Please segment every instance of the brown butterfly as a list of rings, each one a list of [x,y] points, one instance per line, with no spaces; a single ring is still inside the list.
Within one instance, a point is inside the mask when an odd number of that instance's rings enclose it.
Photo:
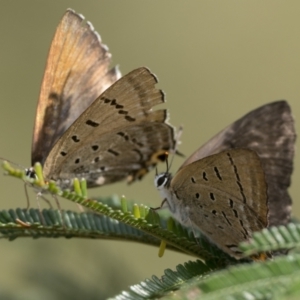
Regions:
[[[154,87],[158,80],[147,68],[143,67],[134,70],[122,78],[117,68],[108,69],[112,58],[107,47],[101,41],[100,37],[89,22],[84,22],[84,18],[69,9],[65,13],[56,30],[50,49],[39,98],[33,135],[32,150],[32,165],[38,161],[43,165],[43,172],[46,180],[54,180],[63,187],[71,187],[73,177],[83,178],[87,180],[88,187],[92,187],[115,182],[126,178],[130,182],[141,178],[154,166],[160,161],[164,161],[166,157],[166,152],[175,148],[174,130],[167,122],[167,110],[158,110],[152,111],[153,106],[164,102],[164,93]]]
[[[226,128],[193,153],[183,164],[173,178],[168,172],[157,175],[155,179],[155,185],[165,199],[163,203],[167,205],[174,216],[184,225],[198,229],[214,243],[230,255],[236,258],[241,258],[242,254],[237,246],[240,242],[249,240],[255,231],[259,231],[268,226],[285,224],[290,220],[291,204],[291,199],[287,191],[290,184],[290,179],[293,168],[294,147],[296,135],[290,108],[286,101],[278,101],[263,106],[252,111]]]

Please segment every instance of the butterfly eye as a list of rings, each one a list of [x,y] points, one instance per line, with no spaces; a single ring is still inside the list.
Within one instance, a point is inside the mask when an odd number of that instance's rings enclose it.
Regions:
[[[167,176],[166,174],[163,174],[159,175],[157,180],[156,181],[156,187],[159,187],[164,185],[167,181]]]
[[[25,169],[25,173],[26,177],[33,179],[37,179],[37,176],[33,168],[28,168],[30,169]]]

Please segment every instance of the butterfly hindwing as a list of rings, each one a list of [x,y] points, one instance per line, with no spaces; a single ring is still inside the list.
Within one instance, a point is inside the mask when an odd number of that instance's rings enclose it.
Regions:
[[[286,101],[279,101],[267,104],[252,111],[229,126],[215,136],[193,153],[185,162],[182,166],[183,167],[197,160],[212,154],[218,153],[226,149],[235,148],[246,148],[254,150],[260,157],[266,177],[266,181],[268,186],[268,195],[270,211],[269,214],[269,226],[276,225],[285,224],[290,220],[291,204],[291,199],[287,191],[291,181],[291,174],[293,170],[293,160],[295,148],[295,141],[296,137],[293,118],[290,107]]]
[[[171,181],[170,186],[170,191],[176,196],[171,198],[178,203],[173,203],[182,213],[178,214],[186,216],[186,220],[181,222],[198,229],[223,250],[232,256],[240,258],[241,254],[238,248],[240,242],[249,240],[253,232],[261,230],[267,226],[268,222],[267,186],[265,180],[264,172],[258,155],[253,151],[246,149],[229,149],[196,161],[181,168]]]

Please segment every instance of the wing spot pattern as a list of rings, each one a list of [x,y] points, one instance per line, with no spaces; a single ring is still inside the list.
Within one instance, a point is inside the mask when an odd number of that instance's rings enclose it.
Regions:
[[[136,120],[135,118],[131,117],[128,115],[128,111],[124,110],[123,111],[124,106],[117,103],[116,99],[111,99],[113,100],[103,97],[100,99],[104,101],[104,103],[110,103],[110,105],[115,106],[116,109],[118,109],[118,113],[122,115],[125,115],[124,119],[130,122],[132,122]]]
[[[243,229],[242,234],[243,234],[245,239],[247,239],[249,235],[248,231],[247,230],[244,226],[243,222],[240,218],[239,222],[240,220],[240,224]]]
[[[56,92],[53,92],[49,93],[49,94],[48,98],[53,100],[58,101],[60,97],[59,96]]]
[[[128,113],[128,111],[123,110],[119,110],[118,113],[121,114],[127,115]]]
[[[124,132],[119,132],[116,134],[122,137],[127,141],[129,140],[128,134],[127,136]]]
[[[210,197],[212,201],[213,200],[214,202],[215,198],[213,193],[210,193]]]
[[[110,103],[110,105],[115,106],[116,109],[118,109],[118,113],[122,115],[125,115],[124,119],[130,122],[134,122],[136,119],[132,117],[131,118],[128,114],[128,111],[124,110],[123,111],[124,106],[117,103],[116,99],[111,99],[113,100],[103,97],[100,99],[105,102],[103,103]]]
[[[91,120],[87,120],[86,123],[88,125],[92,127],[98,127],[99,125],[100,124]]]
[[[236,210],[234,208],[233,211],[236,218],[238,218],[238,214]]]
[[[134,122],[136,119],[126,115],[125,118],[126,120],[130,122]]]
[[[217,167],[214,167],[214,172],[215,170],[216,175],[221,182],[222,180],[222,178],[220,173]]]
[[[195,177],[191,177],[191,181],[192,183],[196,183],[195,179],[193,178]]]
[[[231,153],[227,153],[227,155],[232,166],[235,174],[236,178],[237,181],[236,181],[240,191],[240,193],[243,199],[243,202],[246,203],[247,201],[246,197],[244,193],[243,187],[240,181],[240,179],[236,165],[234,163],[233,159],[230,154]]]
[[[115,106],[116,109],[120,109],[124,108],[124,106],[117,103],[116,99],[112,99],[114,100],[111,100],[110,106],[111,105]]]
[[[103,97],[100,99],[105,102],[103,103],[109,103],[112,101],[110,99]]]
[[[224,212],[222,210],[222,214],[226,220],[229,225],[232,226],[231,222],[229,220]]]
[[[119,156],[119,153],[113,150],[113,149],[109,149],[106,151],[114,155],[115,156]]]
[[[203,172],[203,179],[206,181],[208,181],[206,174],[206,172]]]
[[[78,143],[80,140],[78,137],[79,136],[74,135],[71,137],[74,142]]]
[[[97,151],[99,147],[98,145],[94,145],[91,147],[93,151]]]

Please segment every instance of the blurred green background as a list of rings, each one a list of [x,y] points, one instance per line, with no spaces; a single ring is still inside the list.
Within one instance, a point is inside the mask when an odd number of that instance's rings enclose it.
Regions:
[[[70,7],[82,14],[92,23],[113,55],[113,64],[119,64],[123,75],[139,66],[147,66],[159,77],[159,85],[167,94],[167,106],[171,115],[171,123],[175,126],[184,125],[180,151],[188,155],[220,130],[249,111],[265,103],[286,98],[292,107],[296,121],[300,115],[300,1],[222,1],[177,1],[171,0],[155,1],[74,1],[63,0],[57,1],[14,1],[0,0],[0,82],[1,96],[0,123],[1,133],[0,156],[26,166],[30,164],[31,138],[37,100],[49,46],[56,27],[66,8]],[[18,239],[13,242],[1,241],[0,299],[104,299],[153,274],[161,276],[166,267],[174,269],[176,265],[194,258],[167,251],[163,259],[157,256],[158,249],[137,244],[107,241],[50,239]],[[154,173],[150,173],[143,181],[130,186],[123,183],[91,190],[90,195],[108,195],[116,193],[138,202],[158,206],[161,200],[153,185]],[[22,183],[12,178],[2,176],[0,183],[2,195],[0,209],[25,207],[26,200]],[[300,201],[296,198],[300,191],[298,161],[297,157],[290,191],[294,200],[293,214],[299,217]],[[177,156],[172,167],[174,173],[184,160]],[[35,194],[30,192],[31,206],[36,207]],[[63,208],[76,208],[66,201],[61,200]],[[300,124],[296,123],[298,133]]]

